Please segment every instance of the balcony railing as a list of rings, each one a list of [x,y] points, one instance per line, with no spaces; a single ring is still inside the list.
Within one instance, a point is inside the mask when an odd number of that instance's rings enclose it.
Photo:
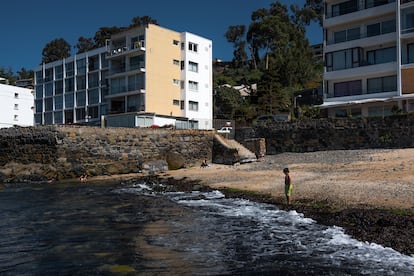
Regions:
[[[384,32],[374,35],[373,35],[366,33],[361,33],[358,35],[346,37],[345,39],[341,40],[337,39],[336,41],[334,38],[326,41],[326,44],[329,45],[346,42],[355,40],[362,39],[370,37],[374,37],[390,33],[395,33],[395,29],[393,32]]]
[[[325,14],[325,18],[330,18],[339,16],[359,11],[384,5],[394,2],[396,1],[394,0],[378,0],[368,1],[364,0],[366,1],[358,1],[355,5],[351,5],[353,1],[344,2],[338,5],[338,8],[339,9],[332,9],[332,6],[329,7],[329,11],[328,9]],[[412,0],[399,0],[402,1],[414,1]]]

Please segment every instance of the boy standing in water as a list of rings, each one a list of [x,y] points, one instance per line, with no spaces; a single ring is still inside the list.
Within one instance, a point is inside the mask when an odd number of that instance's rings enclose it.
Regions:
[[[293,187],[292,180],[289,171],[289,169],[284,167],[283,172],[285,175],[285,193],[288,207],[291,203],[291,196]]]

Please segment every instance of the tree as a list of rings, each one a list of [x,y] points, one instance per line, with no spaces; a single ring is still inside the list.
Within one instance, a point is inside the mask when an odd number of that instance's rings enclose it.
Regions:
[[[252,21],[247,34],[247,40],[254,50],[255,58],[259,61],[260,67],[264,74],[258,85],[258,97],[259,111],[272,113],[289,110],[287,107],[290,103],[292,97],[291,93],[296,89],[301,89],[311,80],[320,77],[320,69],[315,62],[306,35],[306,22],[303,18],[302,11],[295,6],[291,6],[290,13],[286,7],[278,1],[272,3],[269,10],[260,9],[252,14]]]
[[[77,48],[78,49],[77,54],[78,54],[89,51],[95,48],[96,48],[94,43],[93,39],[89,38],[86,38],[82,36],[78,38],[78,42],[76,46],[73,48]]]
[[[242,99],[239,91],[233,88],[225,86],[221,86],[216,89],[214,106],[215,110],[214,114],[215,114],[216,118],[225,119],[230,119],[234,118],[235,113],[242,103]]]
[[[19,71],[17,71],[17,73],[19,77],[19,79],[33,79],[34,77],[34,71],[32,70],[27,71],[25,68],[21,68],[21,70]]]
[[[145,16],[141,17],[137,16],[132,19],[132,23],[129,26],[129,28],[139,27],[144,26],[148,26],[148,24],[153,24],[158,25],[157,20],[152,18],[149,16]]]
[[[11,84],[15,82],[16,81],[16,77],[14,75],[11,67],[10,67],[7,69],[3,67],[0,67],[0,77],[6,79],[6,83]]]
[[[96,32],[94,37],[93,39],[95,43],[95,47],[98,48],[106,46],[106,41],[111,38],[112,35],[120,32],[126,29],[125,27],[121,28],[113,26],[114,27],[102,27]]]
[[[246,43],[244,39],[246,28],[244,25],[238,25],[236,26],[230,26],[228,30],[225,34],[225,36],[228,42],[233,43],[234,47],[233,58],[233,64],[234,68],[245,68],[248,64],[248,57],[246,51]]]
[[[324,3],[324,1],[322,0],[306,0],[306,2],[303,9],[303,13],[304,19],[308,19],[308,21],[304,20],[309,25],[310,21],[314,21],[318,22],[320,26],[323,26]]]
[[[62,38],[58,39],[56,39],[46,44],[47,45],[43,48],[42,55],[42,63],[48,63],[65,58],[71,56],[70,52],[71,48],[70,44],[65,40]]]

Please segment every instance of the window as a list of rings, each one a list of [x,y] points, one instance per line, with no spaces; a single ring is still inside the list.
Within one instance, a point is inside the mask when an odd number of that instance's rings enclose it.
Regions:
[[[68,93],[70,94],[65,94],[65,108],[73,108],[74,106],[74,93]]]
[[[179,41],[177,40],[173,40],[173,45],[179,45]]]
[[[343,70],[344,69],[359,67],[360,65],[361,49],[359,48],[351,48],[353,49],[348,49],[340,51],[328,53],[326,55],[326,63],[327,71]]]
[[[14,115],[14,121],[18,121],[18,115]]]
[[[360,80],[356,80],[354,81],[343,82],[335,83],[334,86],[334,97],[339,97],[355,95],[361,95],[362,93],[362,81]]]
[[[394,19],[393,20],[385,21],[381,23],[382,33],[384,34],[394,32],[396,31],[396,23]]]
[[[43,98],[43,85],[36,85],[35,90],[35,95],[36,99]]]
[[[19,93],[15,93],[14,96],[14,98],[17,98],[15,99],[19,98]]]
[[[69,78],[65,79],[65,92],[73,92],[74,90],[74,78]]]
[[[58,79],[62,79],[63,77],[63,65],[59,65],[55,67],[55,78]]]
[[[142,55],[138,56],[135,56],[130,58],[130,70],[136,70],[140,68],[144,67],[144,56]]]
[[[359,39],[360,37],[360,28],[358,27],[356,28],[355,28],[339,31],[334,33],[334,43],[338,43],[352,40]]]
[[[43,110],[43,101],[41,100],[35,100],[35,112],[38,113],[42,112]]]
[[[98,106],[94,106],[92,107],[88,107],[88,118],[98,118],[99,116],[99,111]]]
[[[175,99],[173,101],[173,105],[179,106],[180,105],[180,101]]]
[[[57,80],[59,81],[55,81],[55,95],[63,94],[63,80]]]
[[[394,19],[392,20],[390,20],[378,23],[372,24],[367,26],[367,37],[370,37],[383,34],[394,32],[396,31],[396,24]]]
[[[193,81],[189,81],[189,90],[198,91],[198,82]]]
[[[79,106],[85,106],[86,104],[86,92],[84,91],[80,91],[82,92],[77,92],[76,95],[76,105]]]
[[[48,96],[52,96],[53,94],[53,82],[50,82],[46,84],[45,87],[45,94],[46,98]]]
[[[56,110],[60,110],[63,109],[63,96],[61,95],[57,96],[56,95],[54,99],[55,105],[54,109]]]
[[[332,15],[333,17],[343,15],[345,14],[354,12],[358,10],[358,1],[356,0],[353,0],[349,1],[334,5],[332,5]]]
[[[173,64],[179,66],[180,65],[180,61],[175,59],[173,60]]]
[[[381,33],[380,30],[380,23],[375,23],[377,24],[372,24],[367,26],[367,37],[370,37],[379,35]]]
[[[99,86],[99,73],[97,72],[93,73],[90,73],[88,77],[88,88],[94,88]]]
[[[349,29],[347,31],[347,39],[348,41],[358,39],[360,38],[360,28],[358,27],[359,28],[355,28]]]
[[[65,116],[65,124],[72,124],[74,121],[74,117],[73,110],[65,110],[64,114]]]
[[[127,110],[128,112],[145,111],[144,101],[145,103],[144,95],[140,94],[141,95],[132,95],[127,97]]]
[[[407,47],[408,63],[414,63],[414,44],[408,44]]]
[[[72,62],[67,63],[65,64],[66,72],[66,77],[69,77],[74,75],[74,63]]]
[[[184,101],[180,101],[180,109],[183,110],[185,109],[185,102]]]
[[[367,52],[367,60],[369,64],[378,64],[392,62],[396,61],[396,47],[391,47],[389,48],[379,49]]]
[[[370,93],[378,93],[396,91],[397,89],[397,79],[396,75],[392,75],[394,76],[388,76],[376,78],[372,78],[367,80],[367,92]]]
[[[77,108],[76,111],[76,120],[78,121],[80,120],[84,120],[86,117],[86,112],[85,108]]]
[[[133,75],[128,77],[128,91],[138,91],[145,88],[145,75],[143,74],[136,74],[138,75]]]
[[[81,90],[86,89],[86,76],[84,75],[82,76],[80,76],[76,77],[77,89],[77,90]]]
[[[86,74],[86,59],[85,58],[77,60],[77,75],[82,75]]]
[[[188,50],[194,52],[198,52],[198,44],[197,44],[190,42],[189,42],[188,46]]]
[[[198,111],[198,102],[190,101],[189,102],[189,110],[194,111]]]
[[[335,116],[335,117],[340,118],[342,118],[347,117],[348,113],[347,115],[347,110],[345,109],[336,109],[334,110]]]
[[[180,80],[176,79],[173,79],[173,84],[175,85],[179,85],[180,84]]]
[[[102,53],[100,57],[101,58],[102,68],[104,68],[108,67],[108,60],[106,58],[106,53]]]
[[[36,83],[39,84],[43,83],[43,73],[42,71],[38,71],[35,73]]]
[[[45,69],[45,82],[52,81],[53,79],[53,68],[47,68],[49,69]]]
[[[54,123],[57,124],[62,124],[63,122],[63,112],[61,111],[56,111],[52,114],[54,114]]]
[[[53,109],[53,97],[49,97],[51,98],[46,98],[45,101],[45,111],[52,111]]]
[[[14,104],[14,110],[18,110],[19,109],[19,105],[18,104]]]
[[[89,71],[91,71],[98,70],[99,68],[99,56],[93,56],[88,58],[88,63]]]
[[[88,91],[88,104],[98,104],[99,102],[99,89],[97,88],[89,90]]]
[[[122,93],[126,91],[126,82],[124,78],[118,78],[116,79],[112,79],[111,82],[111,94],[115,94]]]
[[[379,6],[387,4],[393,2],[395,2],[395,0],[367,0],[366,3],[366,8],[370,8]]]
[[[334,43],[336,43],[345,42],[346,40],[346,31],[339,31],[334,33]]]
[[[53,124],[53,112],[45,112],[44,115],[44,124]]]
[[[194,62],[189,61],[189,68],[188,70],[192,72],[198,72],[198,64]]]

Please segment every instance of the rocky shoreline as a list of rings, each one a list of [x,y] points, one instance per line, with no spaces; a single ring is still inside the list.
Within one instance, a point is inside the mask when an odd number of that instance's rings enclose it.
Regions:
[[[414,245],[411,241],[414,236],[414,218],[412,210],[405,210],[385,209],[360,206],[361,207],[344,207],[340,208],[334,203],[297,199],[292,206],[286,207],[283,201],[269,194],[225,187],[219,189],[227,198],[242,198],[257,202],[272,204],[276,205],[280,209],[296,210],[297,212],[302,213],[307,217],[314,219],[317,223],[328,226],[338,226],[343,228],[345,233],[360,241],[379,244],[383,246],[391,248],[406,255],[410,255],[414,256]],[[216,189],[204,184],[201,179],[191,179],[186,177],[180,178],[172,177],[168,174],[142,176],[130,175],[129,177],[121,176],[112,176],[110,182],[120,177],[123,183],[131,182],[136,183],[140,183],[144,182],[150,184],[155,191],[184,191],[188,192],[193,191],[210,191]]]
[[[414,149],[371,149],[367,150],[349,150],[303,153],[286,153],[265,157],[258,162],[236,165],[226,165],[212,164],[207,168],[194,167],[175,170],[153,175],[135,174],[95,176],[88,179],[87,185],[91,185],[95,182],[110,181],[108,182],[143,181],[150,182],[160,187],[167,185],[169,189],[190,191],[195,190],[220,190],[228,197],[237,197],[259,202],[274,204],[281,209],[286,209],[283,191],[283,178],[282,169],[288,165],[292,173],[295,185],[293,196],[293,205],[288,207],[299,212],[323,225],[342,227],[347,234],[363,242],[375,243],[392,248],[404,254],[414,256],[414,244],[411,240],[414,236],[414,173]],[[68,179],[56,182],[56,184],[70,182],[78,181],[78,179]]]
[[[213,164],[208,169],[191,168],[174,171],[168,171],[164,177],[177,181],[176,185],[187,185],[179,183],[195,181],[199,184],[222,191],[227,197],[237,197],[275,205],[282,209],[286,208],[283,192],[283,181],[282,168],[288,165],[291,170],[295,185],[293,197],[293,206],[289,207],[324,225],[342,227],[346,233],[363,242],[375,243],[392,248],[406,255],[414,255],[414,244],[411,240],[414,236],[414,163],[414,149],[368,149],[366,150],[350,150],[304,153],[284,153],[279,155],[267,156],[262,161],[236,166],[224,166]]]

